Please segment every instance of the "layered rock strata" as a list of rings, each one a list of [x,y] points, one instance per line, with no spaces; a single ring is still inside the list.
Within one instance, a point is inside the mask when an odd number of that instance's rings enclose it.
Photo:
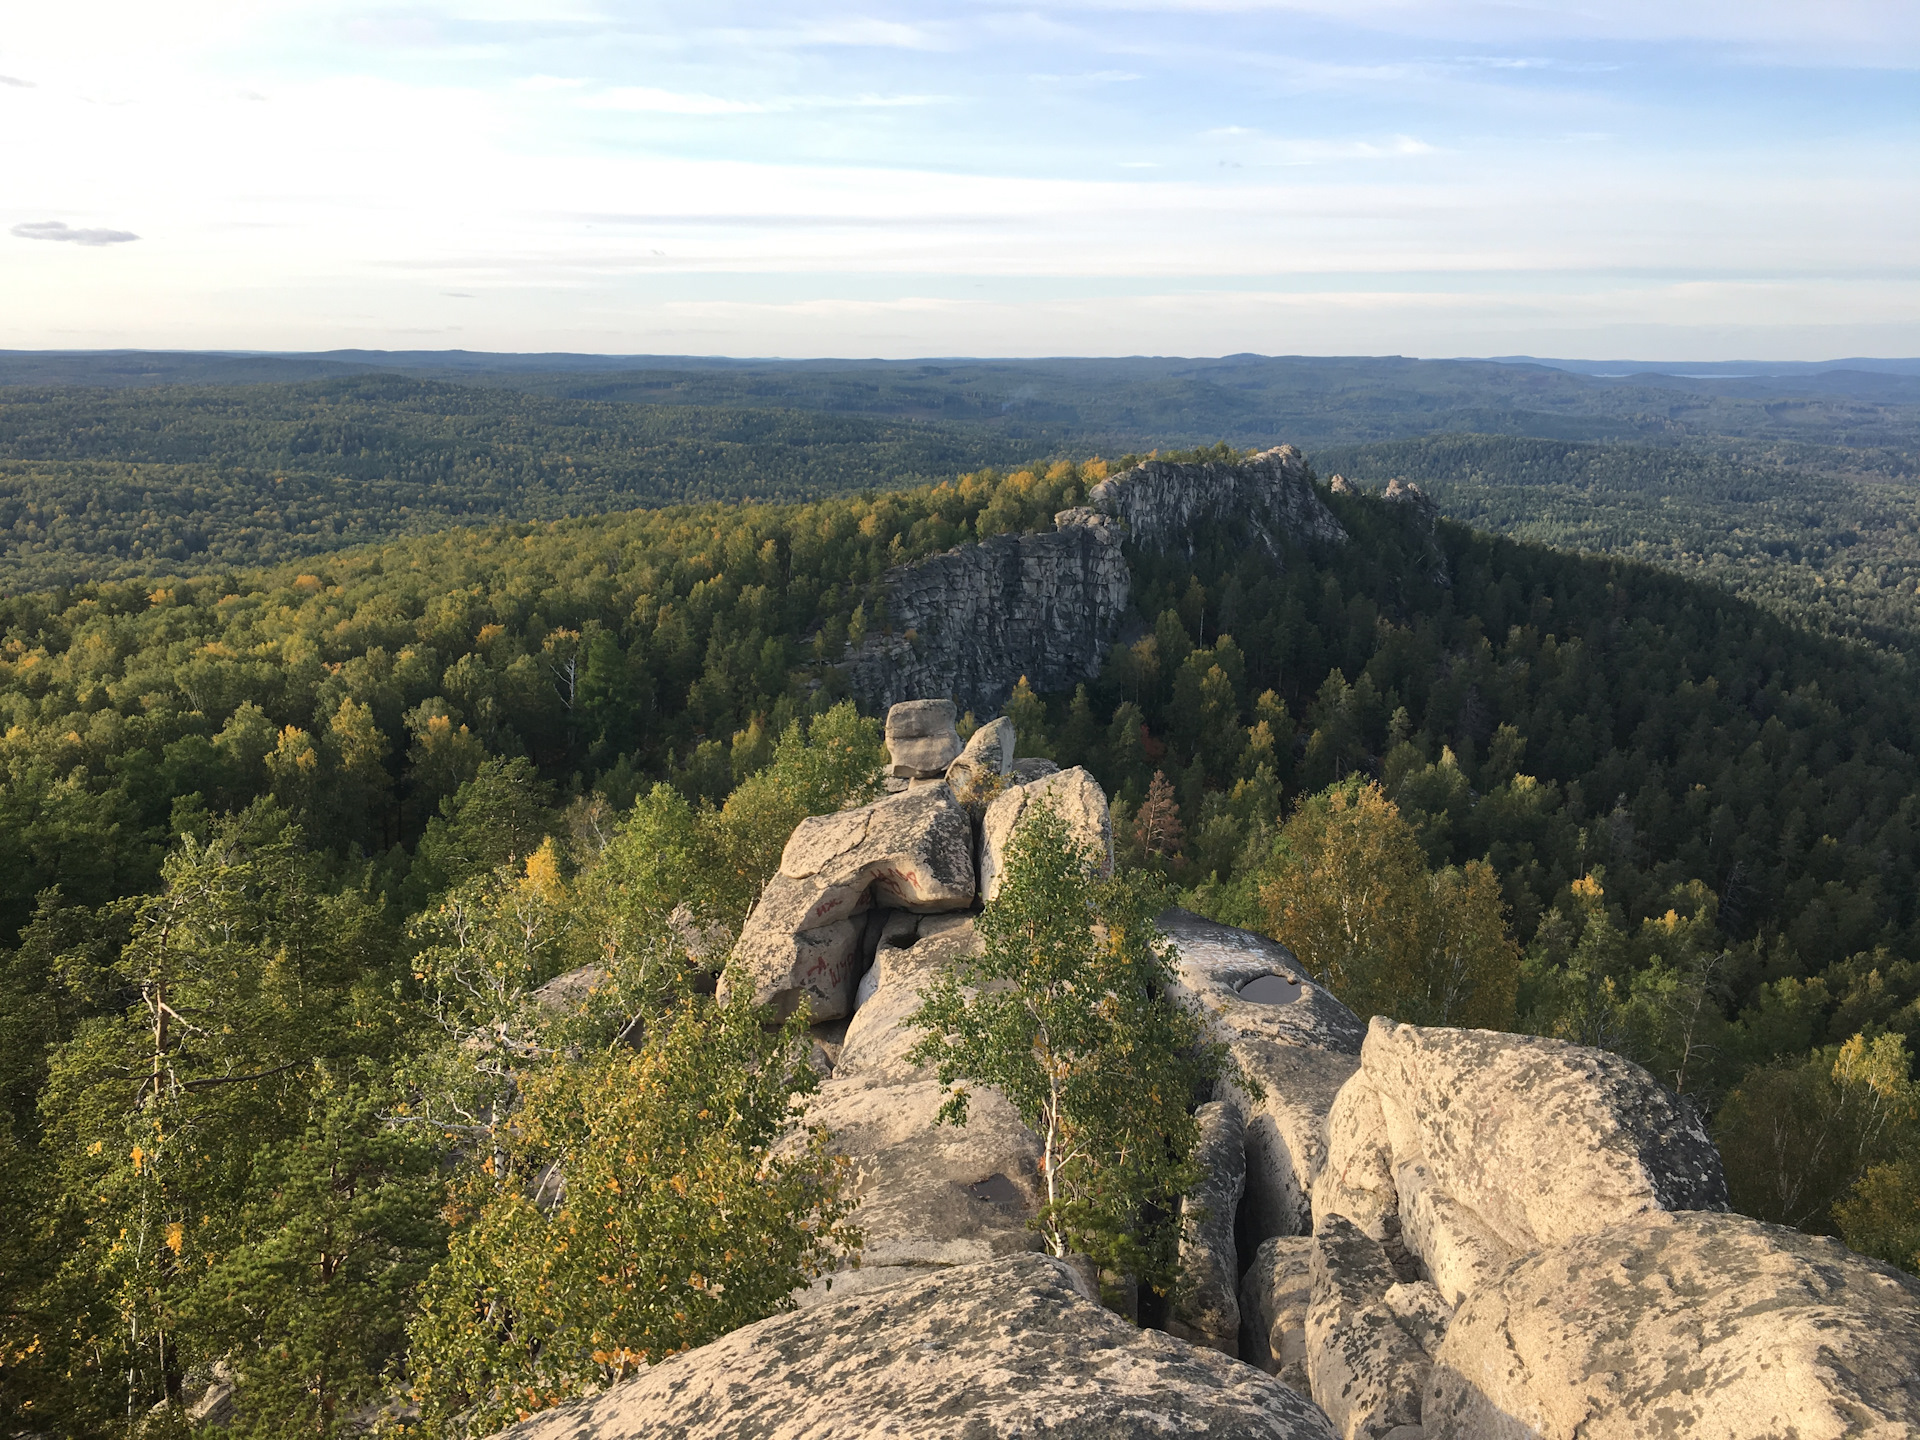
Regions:
[[[840,1297],[822,1306],[757,1322],[698,1349],[668,1359],[598,1396],[557,1408],[503,1432],[514,1440],[620,1440],[669,1435],[689,1440],[859,1440],[880,1436],[959,1440],[1041,1435],[1066,1440],[1159,1440],[1172,1436],[1244,1440],[1332,1440],[1323,1415],[1293,1391],[1251,1367],[1132,1324],[1101,1308],[1068,1265],[1034,1255],[944,1271],[878,1292]]]

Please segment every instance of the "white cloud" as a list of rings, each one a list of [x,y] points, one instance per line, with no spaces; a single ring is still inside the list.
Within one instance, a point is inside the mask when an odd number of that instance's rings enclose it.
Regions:
[[[19,223],[12,227],[11,234],[24,239],[72,243],[85,247],[98,247],[137,241],[141,237],[132,232],[106,228],[75,228],[57,221]]]

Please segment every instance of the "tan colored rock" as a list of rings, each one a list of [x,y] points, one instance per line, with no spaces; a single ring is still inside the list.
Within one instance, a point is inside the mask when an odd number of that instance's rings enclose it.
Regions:
[[[1514,1258],[1655,1210],[1724,1208],[1727,1196],[1717,1151],[1690,1109],[1643,1069],[1615,1055],[1550,1039],[1468,1030],[1419,1028],[1374,1018],[1363,1047],[1361,1078],[1379,1102],[1403,1241],[1454,1304]],[[1378,1141],[1359,1095],[1354,1097],[1355,1126],[1341,1155],[1346,1196],[1328,1201],[1371,1210],[1377,1205]]]
[[[1263,1241],[1241,1282],[1240,1305],[1242,1323],[1240,1358],[1308,1394],[1311,1386],[1305,1371],[1305,1323],[1311,1299],[1311,1267],[1315,1242],[1311,1236],[1279,1236]]]
[[[956,725],[956,710],[952,700],[911,700],[891,706],[886,717],[884,733],[890,759],[888,775],[908,779],[925,779],[943,777],[948,767],[962,752]]]
[[[1044,1435],[1054,1440],[1164,1440],[1177,1436],[1243,1440],[1331,1440],[1325,1419],[1311,1404],[1269,1377],[1218,1354],[1130,1324],[1091,1301],[1067,1264],[1047,1257],[1026,1256],[925,1275],[881,1291],[844,1295],[815,1308],[769,1318],[654,1366],[601,1394],[537,1416],[502,1433],[516,1440],[852,1440],[990,1440]]]
[[[1326,1119],[1342,1086],[1355,1071],[1365,1026],[1350,1010],[1309,978],[1290,951],[1265,937],[1180,910],[1168,910],[1155,922],[1175,945],[1179,978],[1176,994],[1199,1005],[1248,1078],[1263,1087],[1261,1099],[1228,1082],[1217,1093],[1238,1103],[1247,1119],[1247,1186],[1242,1229],[1256,1239],[1304,1233],[1310,1222],[1309,1194],[1326,1157]]]
[[[1529,1256],[1472,1295],[1454,1315],[1438,1348],[1423,1407],[1426,1434],[1436,1440],[1638,1440],[1683,1435],[1691,1440],[1839,1440],[1839,1436],[1885,1440],[1920,1435],[1920,1281],[1849,1251],[1837,1242],[1719,1212],[1653,1212]]]
[[[1378,1095],[1364,1075],[1356,1074],[1340,1088],[1327,1117],[1327,1159],[1312,1188],[1312,1202],[1315,1215],[1341,1214],[1349,1218],[1366,1233],[1383,1241],[1399,1232],[1399,1197],[1393,1180],[1392,1152]]]
[[[734,953],[756,986],[756,998],[786,1015],[808,1000],[815,1022],[839,1018],[852,1012],[854,987],[862,968],[860,946],[867,911],[874,906],[920,912],[964,909],[973,901],[972,823],[943,784],[927,790],[888,796],[868,806],[804,820],[789,839],[779,868],[745,923]]]
[[[1065,821],[1070,837],[1098,855],[1104,873],[1111,873],[1113,858],[1111,822],[1106,796],[1096,780],[1081,766],[1049,774],[1030,783],[1011,786],[995,799],[982,820],[979,855],[980,896],[988,903],[996,897],[1004,872],[1006,848],[1030,806],[1043,801],[1054,806]]]
[[[1002,715],[977,729],[967,742],[959,757],[946,770],[946,780],[957,796],[965,800],[982,781],[1005,776],[1013,766],[1016,743],[1015,729],[1010,719]]]
[[[918,934],[894,933],[895,944],[882,943],[875,954],[873,993],[850,1020],[834,1073],[817,1091],[808,1109],[807,1122],[828,1128],[831,1148],[852,1160],[852,1190],[859,1204],[851,1221],[867,1236],[861,1270],[844,1272],[802,1294],[801,1304],[816,1305],[853,1290],[865,1291],[922,1278],[929,1268],[968,1264],[1039,1248],[1040,1238],[1028,1225],[1040,1202],[1039,1142],[1000,1092],[989,1087],[976,1088],[966,1127],[939,1124],[936,1116],[947,1095],[930,1068],[914,1066],[907,1055],[923,1034],[907,1022],[929,981],[977,951],[971,915],[931,915],[920,918]]]
[[[1340,1440],[1381,1440],[1397,1427],[1420,1424],[1422,1397],[1431,1363],[1425,1351],[1401,1325],[1388,1298],[1399,1280],[1382,1246],[1340,1215],[1318,1219],[1311,1258],[1311,1299],[1305,1326],[1306,1364],[1314,1400],[1328,1416]]]
[[[1167,1331],[1180,1337],[1238,1357],[1241,1322],[1238,1299],[1239,1266],[1234,1228],[1245,1179],[1244,1123],[1238,1106],[1229,1100],[1202,1104],[1195,1113],[1200,1132],[1193,1157],[1203,1177],[1183,1199],[1178,1274]]]

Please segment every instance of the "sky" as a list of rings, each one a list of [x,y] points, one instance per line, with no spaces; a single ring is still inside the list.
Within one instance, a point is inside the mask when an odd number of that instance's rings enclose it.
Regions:
[[[1125,0],[1038,4],[687,0],[477,0],[387,7],[327,0],[12,1],[0,30],[0,348],[449,349],[768,356],[1267,354],[1547,355],[1672,361],[1920,355],[1920,4],[1912,0]]]

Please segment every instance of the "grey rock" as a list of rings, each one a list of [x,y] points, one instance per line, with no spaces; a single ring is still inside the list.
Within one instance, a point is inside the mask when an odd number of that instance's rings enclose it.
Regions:
[[[1031,1255],[951,1270],[752,1324],[698,1349],[674,1356],[601,1394],[534,1417],[502,1433],[514,1440],[665,1440],[860,1440],[911,1436],[918,1440],[992,1440],[996,1437],[1046,1436],[1061,1440],[1331,1440],[1325,1418],[1294,1392],[1247,1366],[1150,1330],[1139,1330],[1086,1298],[1082,1282],[1064,1262]]]
[[[1306,1364],[1313,1396],[1343,1440],[1380,1440],[1398,1426],[1420,1425],[1422,1394],[1432,1365],[1427,1353],[1402,1327],[1388,1299],[1399,1280],[1383,1248],[1344,1217],[1335,1215],[1318,1219],[1311,1261],[1311,1299],[1306,1322]]]
[[[1425,1432],[1436,1440],[1635,1440],[1655,1436],[1713,1436],[1733,1440],[1910,1437],[1920,1433],[1920,1281],[1849,1251],[1836,1241],[1715,1212],[1651,1213],[1524,1258],[1465,1301],[1438,1347],[1423,1406]]]
[[[890,758],[888,773],[891,777],[915,780],[943,778],[949,765],[962,753],[956,726],[956,708],[950,699],[921,699],[892,704],[885,719],[885,738]]]
[[[1096,780],[1082,766],[1052,773],[1030,783],[1007,787],[988,808],[981,823],[979,869],[981,899],[989,903],[997,896],[1004,873],[1006,848],[1029,808],[1042,801],[1058,809],[1072,839],[1096,854],[1103,873],[1111,873],[1114,858],[1111,820],[1106,796]]]
[[[1302,1392],[1307,1393],[1305,1324],[1312,1294],[1311,1277],[1315,1240],[1309,1236],[1279,1236],[1262,1241],[1242,1281],[1240,1293],[1241,1327],[1240,1358],[1269,1373],[1286,1377],[1290,1370],[1299,1375]]]
[[[1183,1198],[1179,1266],[1168,1332],[1180,1337],[1238,1357],[1241,1320],[1238,1299],[1239,1264],[1235,1236],[1236,1217],[1245,1182],[1245,1125],[1239,1107],[1230,1101],[1214,1101],[1201,1105],[1195,1114],[1200,1132],[1193,1159],[1202,1172],[1200,1183]]]
[[[1026,757],[1014,761],[1007,772],[1014,784],[1027,784],[1051,774],[1058,773],[1061,767],[1052,760],[1040,757]]]
[[[1548,1039],[1469,1030],[1419,1028],[1374,1018],[1362,1051],[1362,1075],[1380,1101],[1403,1239],[1448,1299],[1456,1303],[1515,1257],[1604,1229],[1649,1210],[1724,1209],[1727,1195],[1718,1153],[1692,1110],[1640,1067],[1610,1053]]]
[[[1086,505],[1057,513],[1053,533],[995,537],[897,568],[887,576],[888,634],[870,635],[843,664],[851,693],[875,708],[919,695],[948,695],[978,715],[998,711],[1022,674],[1042,694],[1094,678],[1128,614],[1130,577],[1123,544],[1155,551],[1190,546],[1194,526],[1219,525],[1278,556],[1283,542],[1339,544],[1348,536],[1312,488],[1304,460],[1291,446],[1280,446],[1241,463],[1188,465],[1152,460],[1096,485]]]
[[[1311,1188],[1326,1158],[1326,1117],[1343,1085],[1356,1069],[1365,1026],[1353,1013],[1309,977],[1289,950],[1266,938],[1180,910],[1167,910],[1156,921],[1177,949],[1178,993],[1198,1004],[1247,1077],[1263,1087],[1259,1100],[1229,1081],[1217,1093],[1238,1102],[1247,1118],[1247,1183],[1243,1227],[1254,1239],[1297,1234],[1309,1228]],[[1246,999],[1242,991],[1265,976],[1278,978],[1297,997],[1286,1004],[1262,1004]]]
[[[1280,445],[1238,463],[1179,464],[1150,460],[1095,487],[1088,498],[1090,508],[1126,521],[1133,543],[1150,550],[1191,549],[1193,530],[1205,524],[1224,524],[1252,539],[1277,558],[1283,542],[1341,544],[1349,537],[1314,490],[1304,458],[1292,445]]]
[[[1016,742],[1015,728],[1009,718],[1001,716],[982,726],[970,737],[961,753],[947,769],[946,780],[963,802],[982,781],[1006,775],[1013,765]]]
[[[861,942],[870,906],[922,912],[961,909],[971,905],[975,891],[971,821],[943,784],[931,789],[886,797],[868,806],[802,821],[788,841],[780,866],[746,921],[734,953],[755,986],[756,999],[787,1015],[807,999],[816,1022],[850,1014],[861,967]]]
[[[842,665],[851,694],[875,708],[917,696],[946,694],[977,715],[997,713],[1022,675],[1042,694],[1097,676],[1109,642],[1116,637],[1127,613],[1130,579],[1120,527],[1103,515],[1064,520],[1053,533],[997,536],[894,569],[887,577],[887,607],[892,633],[870,635]]]

